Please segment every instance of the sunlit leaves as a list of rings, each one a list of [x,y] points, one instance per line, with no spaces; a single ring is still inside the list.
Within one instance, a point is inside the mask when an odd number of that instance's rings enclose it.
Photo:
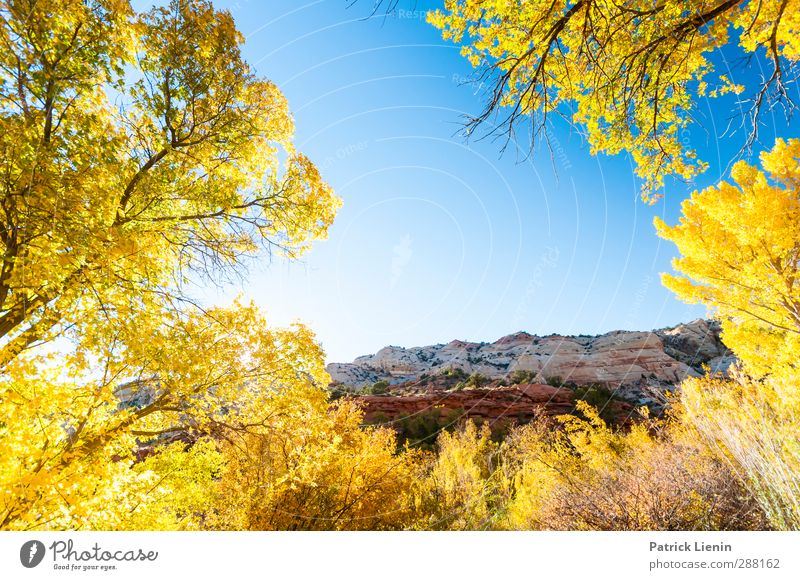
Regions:
[[[219,467],[217,444],[232,432],[245,432],[297,406],[327,416],[322,350],[307,328],[270,329],[257,308],[237,303],[230,308],[200,308],[186,290],[188,281],[237,273],[246,257],[262,249],[297,256],[326,234],[340,203],[310,160],[292,146],[294,126],[285,97],[272,82],[258,78],[239,53],[243,39],[229,14],[202,0],[177,0],[137,15],[124,0],[80,2],[9,0],[0,3],[0,250],[0,509],[0,529],[163,528],[199,527],[197,512]],[[165,446],[175,438],[195,445]]]
[[[662,274],[663,283],[685,301],[703,303],[722,321],[723,339],[742,362],[729,379],[710,377],[686,380],[682,386],[682,397],[688,422],[727,460],[733,463],[775,528],[796,530],[800,524],[800,505],[797,500],[800,487],[800,447],[798,443],[800,392],[797,387],[800,349],[800,289],[796,278],[800,253],[800,139],[778,140],[771,151],[761,153],[761,169],[740,160],[731,170],[732,183],[725,181],[694,194],[683,203],[682,218],[673,227],[656,218],[659,236],[676,243],[681,256],[672,262],[679,275]]]
[[[207,470],[193,477],[184,463],[192,460],[159,443],[176,439],[220,441],[270,424],[278,428],[285,413],[304,413],[307,418],[326,417],[328,377],[324,370],[322,353],[312,334],[302,326],[281,330],[271,330],[253,305],[184,314],[174,310],[148,310],[104,328],[80,343],[72,352],[59,352],[49,359],[24,355],[6,365],[0,385],[0,451],[5,459],[0,467],[0,526],[6,528],[90,528],[142,526],[149,516],[174,527],[199,525],[186,514],[165,518],[159,497],[174,485],[170,506],[179,509],[175,494],[184,494],[189,510],[193,496],[192,487],[215,474],[214,443],[202,453]],[[137,451],[154,457],[130,471]],[[109,502],[117,494],[120,501]]]
[[[797,61],[800,4],[796,0],[648,1],[571,0],[566,2],[502,0],[446,0],[444,10],[432,12],[428,20],[442,30],[443,38],[462,44],[462,53],[480,72],[480,80],[490,85],[487,108],[471,125],[491,120],[511,131],[520,119],[531,116],[535,135],[544,129],[548,113],[564,116],[583,130],[594,153],[630,152],[643,183],[642,197],[653,202],[667,175],[689,180],[707,167],[680,138],[692,120],[698,96],[712,97],[744,89],[723,76],[715,78],[709,55],[729,42],[733,33],[744,51],[766,50],[773,64],[774,74],[754,89],[753,114],[767,101],[785,99],[790,72],[785,64]]]
[[[280,397],[295,397],[293,401],[287,401],[283,412],[274,415],[256,429],[227,438],[223,450],[225,464],[219,484],[218,501],[214,510],[218,515],[210,524],[223,529],[282,530],[369,530],[403,529],[410,525],[413,512],[412,492],[420,472],[419,453],[412,450],[397,452],[396,432],[388,428],[362,428],[362,413],[352,402],[344,401],[316,408],[304,405],[289,391],[284,391]]]
[[[0,239],[4,256],[0,282],[0,337],[5,359],[17,355],[8,345],[18,336],[24,345],[47,338],[56,321],[86,324],[100,313],[122,308],[133,295],[155,291],[181,299],[181,283],[190,275],[225,275],[260,248],[296,256],[325,235],[340,203],[310,160],[295,150],[291,142],[294,126],[285,98],[273,83],[257,78],[240,54],[241,37],[230,15],[201,0],[179,0],[137,15],[124,2],[93,3],[3,2],[1,32],[5,45],[0,72]]]
[[[749,372],[760,376],[795,370],[800,346],[800,283],[797,278],[798,259],[800,255],[800,202],[797,195],[800,182],[800,140],[779,140],[772,150],[761,155],[763,171],[743,161],[736,163],[731,172],[733,183],[725,181],[694,194],[682,204],[683,214],[678,224],[671,227],[658,218],[654,221],[660,236],[675,243],[681,255],[673,263],[674,269],[684,276],[662,275],[663,283],[685,301],[704,303],[722,320],[724,341],[747,366]]]

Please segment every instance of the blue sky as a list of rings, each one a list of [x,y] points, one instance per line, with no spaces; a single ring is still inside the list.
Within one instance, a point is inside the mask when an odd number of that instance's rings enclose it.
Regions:
[[[657,214],[670,223],[677,222],[681,202],[693,189],[716,181],[741,143],[741,133],[720,137],[737,112],[732,99],[700,104],[701,127],[686,136],[712,166],[694,185],[670,184],[663,200],[654,206],[643,205],[628,157],[592,157],[578,135],[564,124],[552,125],[553,160],[544,149],[528,157],[510,148],[501,156],[499,143],[489,140],[465,142],[458,134],[462,114],[479,112],[483,99],[476,87],[463,84],[473,72],[456,47],[442,41],[436,30],[424,22],[424,11],[440,3],[420,1],[388,17],[368,18],[371,1],[363,0],[348,9],[346,0],[216,1],[216,6],[230,9],[247,40],[242,51],[260,75],[273,80],[286,93],[297,124],[296,145],[313,159],[345,202],[328,237],[297,263],[263,258],[253,265],[245,283],[209,292],[207,299],[224,303],[240,292],[263,306],[272,324],[283,325],[299,319],[310,326],[323,344],[329,361],[346,361],[388,345],[415,346],[459,339],[488,342],[520,329],[534,333],[595,334],[615,329],[653,329],[704,316],[705,308],[679,303],[659,282],[659,273],[668,269],[675,248],[655,236],[652,220]],[[762,134],[770,144],[772,132],[786,133],[784,120],[765,116]]]

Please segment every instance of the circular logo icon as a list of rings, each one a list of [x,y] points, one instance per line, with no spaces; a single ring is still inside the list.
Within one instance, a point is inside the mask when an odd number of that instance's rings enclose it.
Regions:
[[[20,560],[23,566],[27,568],[33,568],[40,564],[45,555],[45,547],[43,543],[37,540],[30,540],[23,544],[20,550]]]

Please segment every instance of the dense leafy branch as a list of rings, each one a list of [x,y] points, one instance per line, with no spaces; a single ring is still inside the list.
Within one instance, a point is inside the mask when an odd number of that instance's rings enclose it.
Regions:
[[[486,134],[504,139],[504,147],[516,138],[517,126],[529,128],[531,146],[547,137],[548,118],[551,113],[563,117],[586,136],[594,153],[631,152],[643,181],[643,198],[653,202],[667,175],[689,180],[707,167],[681,139],[681,134],[694,119],[697,99],[746,90],[723,75],[714,77],[710,54],[735,40],[745,54],[768,57],[773,73],[751,88],[750,107],[742,122],[746,130],[743,152],[756,143],[760,113],[781,104],[788,116],[796,106],[790,91],[798,77],[798,7],[793,0],[678,0],[621,2],[594,0],[511,2],[491,0],[446,0],[444,10],[429,12],[427,20],[442,30],[443,37],[461,45],[463,53],[477,69],[475,84],[486,87],[486,105],[479,114],[467,117],[465,133],[473,136],[481,126],[489,125]],[[397,1],[376,3],[389,12],[397,9]]]

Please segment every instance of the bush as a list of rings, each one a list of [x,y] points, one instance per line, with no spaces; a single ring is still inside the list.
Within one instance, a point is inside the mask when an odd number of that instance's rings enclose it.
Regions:
[[[282,420],[286,428],[241,434],[241,440],[223,443],[224,465],[218,485],[218,500],[212,511],[223,525],[223,529],[266,530],[367,530],[404,529],[410,526],[413,506],[408,501],[408,493],[420,478],[421,453],[410,449],[398,454],[395,431],[384,428],[362,427],[363,414],[351,400],[332,405],[325,414],[304,413],[302,409],[290,409]]]
[[[443,370],[441,374],[445,377],[452,378],[459,380],[465,380],[469,377],[464,370],[460,368],[456,367],[452,367]]]
[[[489,378],[481,374],[476,372],[469,376],[469,377],[464,383],[464,388],[468,389],[472,389],[481,388],[490,382]]]
[[[740,372],[734,372],[730,381],[706,377],[688,379],[682,384],[681,399],[689,423],[708,447],[722,461],[730,462],[765,513],[772,527],[782,530],[800,530],[800,400],[795,381],[773,377],[758,382]]]
[[[451,431],[460,424],[463,411],[452,410],[444,414],[437,408],[433,408],[426,411],[407,416],[402,416],[393,423],[398,435],[398,443],[401,447],[407,444],[413,448],[434,450],[438,435],[444,431]]]
[[[537,373],[531,370],[516,370],[511,374],[510,379],[511,384],[525,384],[536,383],[540,380]]]
[[[436,448],[415,491],[415,527],[425,529],[471,530],[494,529],[529,530],[672,530],[764,529],[767,524],[759,507],[724,462],[709,454],[680,419],[663,422],[649,420],[626,431],[611,430],[590,405],[580,402],[581,412],[586,418],[566,416],[555,419],[540,414],[528,424],[513,428],[502,443],[493,440],[488,424],[478,428],[471,420],[452,433],[440,433]]]
[[[563,379],[559,376],[552,376],[550,377],[546,377],[546,384],[558,388],[564,386]]]
[[[329,390],[330,393],[329,398],[332,402],[340,399],[346,396],[353,394],[353,390],[349,387],[345,385],[333,385]]]
[[[574,390],[576,400],[583,401],[592,407],[599,410],[599,415],[605,422],[613,422],[613,410],[610,404],[616,399],[613,393],[608,387],[598,384],[588,384],[579,386],[569,386]]]
[[[372,395],[381,395],[386,394],[389,390],[390,385],[387,381],[383,380],[379,380],[372,385],[365,387],[362,391],[363,394]]]
[[[579,408],[585,419],[572,416],[558,418],[563,428],[555,430],[540,421],[516,430],[503,446],[505,469],[514,489],[501,527],[514,529],[603,530],[678,530],[763,529],[766,524],[761,511],[726,465],[706,452],[678,420],[668,425],[654,421],[638,424],[626,432],[611,430],[588,404],[580,401]]]
[[[436,455],[429,463],[426,474],[417,487],[415,502],[417,510],[415,527],[428,530],[482,530],[492,528],[496,500],[498,496],[494,474],[498,451],[498,445],[491,440],[491,433],[487,424],[480,428],[469,420],[453,433],[442,432],[436,441]]]

